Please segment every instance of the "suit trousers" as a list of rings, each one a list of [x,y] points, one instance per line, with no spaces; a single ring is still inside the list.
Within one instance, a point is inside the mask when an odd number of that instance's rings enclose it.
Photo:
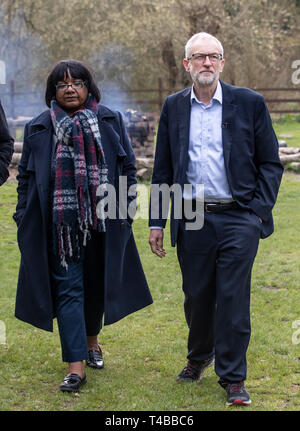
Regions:
[[[261,229],[261,222],[254,212],[241,209],[232,209],[217,213],[211,213],[205,212],[204,224],[201,230],[187,230],[183,219],[180,223],[177,245],[177,253],[183,280],[183,289],[185,297],[184,304],[185,315],[189,330],[188,339],[188,352],[187,359],[195,361],[199,361],[215,355],[215,372],[222,379],[233,382],[245,380],[247,371],[246,354],[250,338],[251,329],[250,320],[250,287],[252,266],[257,252]]]
[[[56,256],[51,253],[50,262],[51,276],[53,292],[55,312],[57,319],[62,350],[62,360],[65,362],[74,362],[84,360],[88,358],[87,336],[93,336],[98,335],[101,329],[104,310],[104,249],[105,233],[92,233],[91,238],[87,243],[81,260],[77,262],[70,260],[67,269],[61,266]]]

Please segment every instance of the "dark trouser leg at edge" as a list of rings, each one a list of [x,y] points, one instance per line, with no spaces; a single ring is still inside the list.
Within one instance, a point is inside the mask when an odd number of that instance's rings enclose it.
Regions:
[[[251,272],[258,245],[260,233],[259,218],[254,214],[239,209],[220,214],[205,214],[205,226],[199,231],[185,231],[183,222],[179,233],[177,252],[183,279],[183,289],[185,296],[184,306],[186,319],[189,328],[188,347],[188,353],[187,357],[191,363],[206,360],[215,354],[215,370],[220,379],[232,383],[246,380],[246,353],[250,337],[250,288]]]

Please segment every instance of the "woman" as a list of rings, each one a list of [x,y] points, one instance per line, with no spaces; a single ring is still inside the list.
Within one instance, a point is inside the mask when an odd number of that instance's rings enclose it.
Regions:
[[[5,182],[9,176],[8,168],[13,154],[14,142],[13,138],[10,135],[6,118],[1,102],[0,103],[0,186],[5,183]]]
[[[139,258],[131,228],[132,218],[118,218],[119,177],[126,177],[127,189],[136,183],[134,154],[130,145],[121,115],[99,104],[100,94],[91,72],[84,63],[73,60],[65,60],[57,63],[48,77],[45,98],[48,109],[25,125],[23,150],[18,173],[18,202],[14,218],[18,226],[18,240],[21,256],[15,314],[17,318],[48,331],[53,331],[53,317],[57,317],[63,361],[68,363],[68,372],[59,388],[63,391],[77,391],[86,380],[83,364],[84,359],[87,366],[100,369],[104,366],[102,354],[98,338],[104,316],[104,325],[114,323],[127,315],[153,303]],[[105,217],[108,190],[116,190],[116,218]],[[128,205],[134,196],[128,198]]]

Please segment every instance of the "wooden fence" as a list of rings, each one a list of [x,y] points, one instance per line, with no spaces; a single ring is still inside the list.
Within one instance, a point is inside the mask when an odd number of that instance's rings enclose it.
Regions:
[[[267,104],[270,112],[271,113],[283,114],[288,113],[293,114],[300,113],[300,85],[299,88],[289,88],[285,87],[279,88],[254,88],[252,89],[264,95]],[[127,92],[130,94],[134,94],[138,95],[148,93],[156,94],[156,99],[150,101],[145,99],[141,100],[135,99],[136,104],[151,104],[156,106],[156,110],[160,111],[164,100],[167,95],[181,90],[179,89],[164,89],[162,83],[162,79],[158,78],[158,87],[154,89],[132,90]],[[294,105],[291,108],[290,104]],[[293,94],[293,97],[289,96]]]
[[[120,93],[128,95],[128,100],[124,100],[128,108],[134,107],[138,107],[143,110],[142,106],[144,105],[147,111],[155,112],[159,113],[161,109],[164,100],[167,95],[180,90],[181,89],[169,89],[163,87],[163,83],[161,78],[159,78],[157,88],[133,90],[115,90],[109,91],[109,95],[117,100]],[[300,88],[252,88],[264,95],[266,102],[271,113],[282,114],[288,113],[293,114],[300,113]],[[9,86],[9,91],[1,94],[1,98],[5,103],[7,116],[13,119],[23,114],[19,112],[25,104],[27,108],[44,104],[43,95],[37,92],[16,92],[14,81],[10,81]],[[101,92],[105,96],[106,94],[105,89]],[[22,100],[21,107],[19,101]]]

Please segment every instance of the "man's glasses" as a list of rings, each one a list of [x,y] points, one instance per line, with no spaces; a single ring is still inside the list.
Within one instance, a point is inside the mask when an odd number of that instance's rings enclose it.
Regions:
[[[203,63],[205,62],[207,57],[209,57],[210,62],[215,64],[216,63],[220,60],[222,59],[222,55],[217,53],[205,54],[207,53],[193,53],[188,59],[187,57],[188,62],[190,60],[192,60],[199,63]]]
[[[75,90],[79,90],[84,87],[87,83],[87,81],[74,81],[74,82],[69,84],[65,83],[62,83],[55,85],[57,91],[66,91],[69,86],[70,86]]]

